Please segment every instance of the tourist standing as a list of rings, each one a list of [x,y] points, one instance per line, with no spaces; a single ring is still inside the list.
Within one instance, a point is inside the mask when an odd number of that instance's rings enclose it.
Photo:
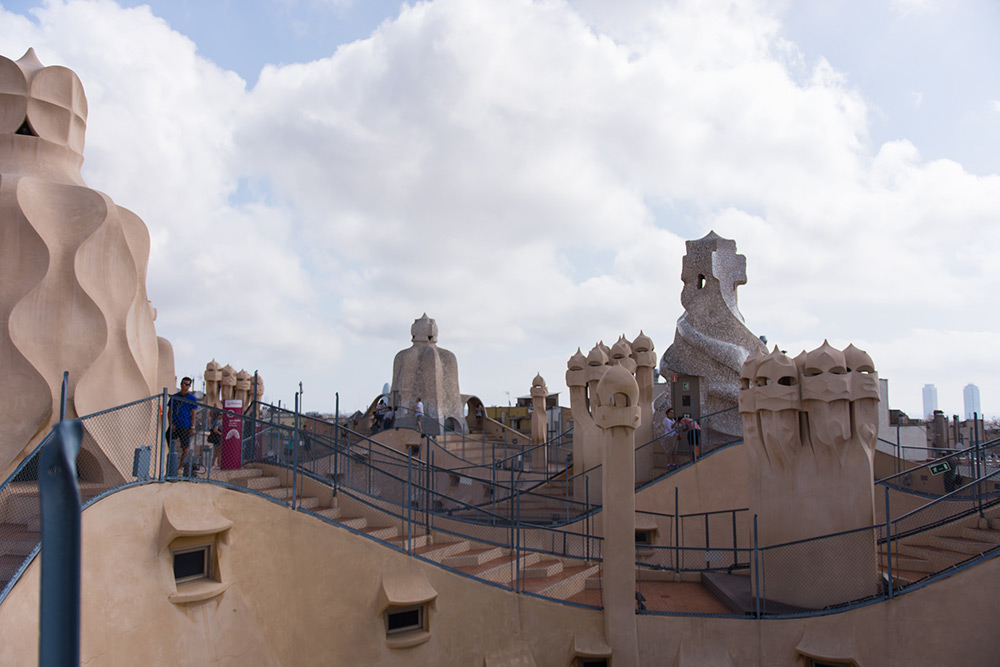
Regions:
[[[176,439],[180,445],[181,453],[179,467],[183,471],[189,455],[191,439],[195,423],[195,414],[198,404],[195,394],[190,391],[192,381],[191,377],[184,377],[181,382],[181,390],[171,395],[168,405],[169,411],[170,435],[172,440]],[[196,472],[203,472],[202,466],[198,466]]]

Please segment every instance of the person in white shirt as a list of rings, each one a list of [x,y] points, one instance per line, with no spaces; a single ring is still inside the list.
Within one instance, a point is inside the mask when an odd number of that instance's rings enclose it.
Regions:
[[[670,455],[676,450],[678,441],[677,422],[675,419],[675,412],[673,408],[668,408],[665,416],[663,422],[665,433],[660,442],[661,446],[666,454]]]

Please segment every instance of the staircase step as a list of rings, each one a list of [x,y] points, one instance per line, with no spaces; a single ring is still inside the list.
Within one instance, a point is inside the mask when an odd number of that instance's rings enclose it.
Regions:
[[[27,530],[26,524],[0,524],[0,556],[16,556],[22,559],[33,550],[40,540],[40,532]]]
[[[986,542],[954,536],[928,535],[926,540],[928,544],[945,549],[973,555],[978,555],[993,548],[997,545],[992,542]]]
[[[399,535],[399,526],[377,527],[365,526],[361,531],[377,539],[384,540],[388,540]]]
[[[892,561],[892,568],[895,572],[896,569],[909,571],[930,573],[937,571],[931,561],[926,559],[910,556],[898,555],[893,552]],[[888,567],[887,557],[884,553],[880,553],[879,558],[880,565],[885,569]]]
[[[535,553],[526,553],[517,558],[509,553],[498,558],[476,565],[457,568],[470,575],[497,583],[507,583],[511,582],[518,568],[522,569],[537,562],[540,557]]]
[[[982,542],[988,542],[995,545],[1000,543],[1000,530],[996,530],[991,528],[986,529],[967,527],[962,530],[961,537]]]
[[[313,513],[326,518],[336,520],[342,515],[342,508],[334,506],[336,507],[315,507],[310,509]]]
[[[415,553],[435,562],[441,563],[445,557],[466,551],[469,549],[470,542],[466,540],[451,542],[434,542],[421,547],[414,548]]]
[[[448,556],[441,561],[443,565],[450,567],[461,568],[475,566],[495,559],[503,555],[504,550],[500,547],[488,547],[484,548],[470,549],[458,554]]]
[[[241,484],[243,480],[255,477],[259,477],[263,476],[263,471],[258,468],[238,468],[240,469],[223,470],[211,469],[211,479],[235,484]]]
[[[912,557],[927,560],[935,567],[935,571],[939,571],[970,558],[970,554],[918,543],[893,545],[893,553],[902,556]]]
[[[587,565],[563,566],[560,572],[551,576],[543,578],[527,578],[522,583],[523,589],[537,594],[560,599],[566,599],[585,589],[591,576],[599,571],[599,565]]]
[[[249,489],[257,490],[261,490],[280,487],[280,479],[275,476],[267,476],[261,475],[239,479],[236,483],[244,486]]]
[[[536,563],[528,567],[524,568],[523,575],[528,578],[542,578],[551,577],[563,571],[563,562],[557,559],[546,559],[540,560]]]
[[[367,518],[362,516],[363,517],[343,517],[338,519],[339,523],[357,530],[360,530],[366,527],[368,523]]]
[[[383,540],[388,543],[393,544],[406,551],[413,550],[426,546],[431,542],[431,537],[426,534],[421,535],[415,535],[410,538],[400,535]]]

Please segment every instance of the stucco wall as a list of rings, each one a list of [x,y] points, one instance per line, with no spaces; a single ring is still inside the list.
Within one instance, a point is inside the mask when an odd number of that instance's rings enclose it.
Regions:
[[[82,660],[89,665],[314,665],[482,665],[487,654],[495,657],[518,646],[529,650],[537,665],[569,665],[574,644],[602,645],[602,613],[511,594],[429,565],[344,530],[247,494],[206,484],[153,484],[120,492],[96,503],[83,516]],[[830,659],[856,658],[859,665],[991,665],[1000,650],[1000,635],[994,631],[1000,603],[995,584],[1000,574],[999,558],[888,602],[824,617],[776,620],[641,616],[638,620],[641,665],[799,665],[797,645]],[[231,522],[225,577],[230,587],[217,597],[196,604],[174,605],[167,597],[175,588],[162,556],[164,504],[176,516],[222,517]],[[438,593],[430,612],[431,639],[411,649],[387,648],[382,617],[381,577],[386,572],[426,582]],[[39,562],[37,558],[0,608],[0,665],[36,665]],[[491,659],[490,664],[519,664]]]

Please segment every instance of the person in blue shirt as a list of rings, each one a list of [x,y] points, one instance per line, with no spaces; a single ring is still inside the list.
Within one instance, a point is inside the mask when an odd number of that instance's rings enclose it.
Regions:
[[[185,463],[189,455],[191,438],[195,423],[195,412],[198,406],[197,398],[190,390],[192,382],[191,377],[184,377],[181,382],[180,391],[171,395],[169,403],[169,416],[171,439],[176,439],[180,442],[181,454],[179,466],[183,471]]]

